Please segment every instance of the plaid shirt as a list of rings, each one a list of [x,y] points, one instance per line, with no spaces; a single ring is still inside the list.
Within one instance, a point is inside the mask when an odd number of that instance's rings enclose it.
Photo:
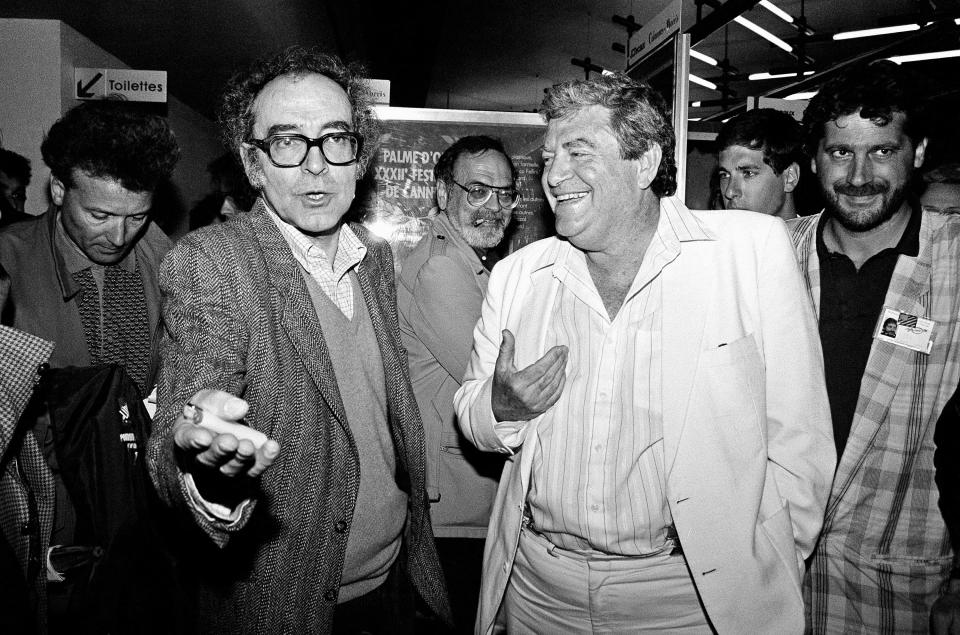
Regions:
[[[38,378],[38,367],[48,360],[54,347],[51,343],[24,332],[5,326],[0,326],[0,454],[3,458],[0,468],[0,530],[15,554],[24,576],[39,604],[37,616],[39,632],[45,632],[46,571],[42,559],[48,545],[53,521],[54,480],[32,432],[15,436],[18,421],[30,398]],[[16,437],[19,446],[10,447]]]
[[[354,297],[353,286],[347,274],[360,263],[366,254],[367,249],[346,223],[341,226],[338,236],[338,245],[332,266],[324,251],[303,234],[282,220],[278,216],[263,199],[269,216],[277,226],[285,240],[289,245],[296,260],[315,280],[326,295],[341,311],[348,319],[352,319],[354,311]]]
[[[933,460],[935,425],[960,376],[960,217],[923,212],[920,233],[920,249],[918,257],[899,256],[883,305],[935,321],[933,349],[928,355],[874,339],[871,349],[846,449],[840,457],[820,539],[805,580],[808,631],[815,633],[888,633],[927,632],[931,605],[946,587],[953,556],[945,524],[938,509]],[[818,314],[820,306],[820,269],[815,247],[818,215],[789,222],[800,264]]]

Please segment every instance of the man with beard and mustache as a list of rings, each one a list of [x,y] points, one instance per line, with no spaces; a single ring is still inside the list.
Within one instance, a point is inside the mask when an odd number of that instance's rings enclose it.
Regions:
[[[790,222],[795,248],[818,314],[838,463],[821,537],[812,558],[805,583],[809,629],[815,632],[926,632],[932,607],[951,579],[952,552],[946,526],[937,507],[933,457],[935,424],[960,377],[960,219],[922,211],[909,186],[916,170],[922,166],[927,145],[922,93],[911,76],[890,61],[857,66],[826,83],[809,105],[803,118],[808,150],[827,205],[821,214]],[[893,317],[902,328],[896,342],[879,338],[882,323]]]
[[[442,565],[450,583],[455,619],[466,631],[472,626],[479,590],[483,542],[503,460],[501,456],[478,452],[457,430],[452,397],[462,382],[473,340],[473,329],[479,317],[488,279],[513,211],[520,199],[516,169],[499,140],[484,136],[469,136],[459,139],[442,154],[435,167],[438,212],[425,236],[403,261],[397,287],[401,337],[408,352],[413,387],[424,423],[427,459],[427,486],[431,501],[431,515]]]

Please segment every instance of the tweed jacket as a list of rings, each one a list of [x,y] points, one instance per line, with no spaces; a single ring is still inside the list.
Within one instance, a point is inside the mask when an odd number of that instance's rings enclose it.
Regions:
[[[85,366],[91,364],[76,299],[80,291],[67,269],[55,239],[58,208],[51,206],[45,214],[0,230],[0,264],[8,273],[11,280],[10,295],[12,326],[57,344],[50,362],[52,367]],[[141,274],[152,342],[151,362],[158,360],[160,308],[160,294],[157,280],[161,261],[172,243],[152,221],[133,249]],[[156,364],[152,363],[147,385],[152,387]]]
[[[681,242],[679,255],[663,267],[661,371],[664,468],[667,500],[696,589],[713,627],[720,633],[801,633],[804,623],[801,583],[804,559],[812,550],[819,531],[836,460],[816,322],[782,220],[736,209],[722,213],[690,211],[677,198],[663,198],[660,206]],[[454,401],[462,430],[477,447],[510,453],[501,478],[485,545],[481,598],[475,632],[484,635],[493,632],[516,555],[542,417],[518,424],[519,447],[504,448],[495,430],[491,406],[492,380],[503,328],[515,334],[515,366],[523,369],[546,353],[546,338],[563,275],[560,265],[576,248],[555,237],[530,244],[497,264],[492,273],[466,375]]]
[[[164,261],[160,278],[167,332],[163,339],[157,413],[148,452],[151,473],[162,499],[188,512],[199,527],[221,550],[207,554],[203,614],[210,623],[201,625],[203,632],[320,633],[329,631],[338,596],[345,551],[359,485],[359,460],[322,330],[299,265],[261,201],[251,211],[230,222],[198,230],[181,240]],[[355,271],[383,358],[389,422],[398,460],[398,482],[409,490],[409,506],[404,538],[405,568],[419,593],[434,612],[449,620],[445,589],[429,522],[425,484],[423,433],[398,332],[392,256],[388,245],[357,225],[351,226],[369,250]],[[280,442],[281,451],[275,463],[254,483],[253,502],[244,506],[238,522],[218,521],[190,504],[173,446],[172,427],[185,402],[200,388],[216,388],[240,396],[251,404],[246,423]]]
[[[4,569],[2,584],[5,593],[13,593],[15,587],[28,584],[38,603],[36,613],[22,618],[37,621],[33,625],[39,633],[46,632],[46,577],[43,573],[42,556],[48,548],[53,523],[55,487],[53,476],[44,458],[40,447],[32,434],[18,434],[18,422],[39,379],[38,367],[49,360],[54,344],[8,326],[0,326],[0,438],[0,533],[13,552],[22,577],[15,577],[14,572]],[[9,624],[11,615],[0,616],[0,624]],[[36,527],[36,531],[23,531],[29,527]],[[4,305],[0,293],[0,308]]]
[[[933,460],[935,424],[960,378],[960,217],[922,212],[918,257],[899,255],[883,305],[935,321],[934,346],[928,355],[874,339],[872,344],[848,441],[839,462],[825,516],[823,531],[805,580],[808,629],[815,633],[865,632],[874,633],[927,632],[931,605],[942,592],[949,576],[952,553],[945,524],[938,509]],[[792,221],[790,226],[800,265],[818,314],[820,307],[820,265],[816,249],[816,230],[821,214]]]
[[[473,330],[479,316],[489,274],[476,254],[450,222],[445,213],[435,215],[425,236],[402,262],[397,285],[397,295],[401,339],[408,353],[413,387],[424,424],[427,459],[427,488],[431,502],[431,519],[436,536],[484,538],[503,462],[502,458],[494,454],[480,452],[459,432],[453,407],[453,397],[463,378],[473,341]]]

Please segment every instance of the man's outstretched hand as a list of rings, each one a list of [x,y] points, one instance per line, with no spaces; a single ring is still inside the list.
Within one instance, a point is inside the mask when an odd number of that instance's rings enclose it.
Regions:
[[[197,392],[184,408],[174,427],[173,436],[175,445],[184,454],[186,461],[186,470],[192,472],[198,467],[209,473],[214,470],[227,477],[247,476],[256,477],[265,471],[279,455],[280,446],[275,440],[268,439],[261,433],[238,422],[246,414],[249,407],[245,401],[223,391],[205,389]]]
[[[537,361],[521,370],[517,370],[514,361],[515,340],[513,333],[504,329],[498,357],[495,366],[492,388],[492,409],[496,421],[518,421],[532,419],[542,414],[557,401],[562,393],[565,381],[565,368],[568,351],[566,346],[555,346],[549,350]]]

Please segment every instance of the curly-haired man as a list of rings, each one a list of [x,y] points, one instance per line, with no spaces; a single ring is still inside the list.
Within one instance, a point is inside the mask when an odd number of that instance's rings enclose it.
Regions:
[[[203,632],[348,633],[404,633],[413,629],[415,591],[435,613],[450,617],[430,524],[425,483],[424,435],[399,334],[391,249],[357,225],[343,221],[377,139],[377,124],[363,78],[338,60],[314,50],[294,48],[258,62],[229,81],[219,117],[228,143],[240,157],[259,198],[249,213],[190,234],[169,253],[161,275],[165,326],[158,412],[149,452],[152,475],[162,498],[191,518],[210,539],[197,546],[208,553]],[[208,428],[215,415],[224,421]]]
[[[848,632],[890,633],[927,632],[930,615],[939,596],[949,587],[945,615],[960,616],[960,569],[952,569],[950,534],[936,502],[934,426],[960,379],[960,218],[922,209],[913,185],[926,156],[929,128],[926,95],[914,72],[887,60],[850,67],[824,84],[805,110],[803,122],[807,148],[826,205],[822,213],[789,222],[797,254],[817,309],[838,462],[821,537],[809,565],[805,586],[809,630],[814,634]],[[881,325],[892,318],[899,326],[896,341],[884,336]],[[948,429],[958,429],[954,418]]]
[[[49,187],[52,204],[45,214],[9,226],[0,231],[0,265],[9,275],[9,292],[3,316],[11,326],[56,344],[49,365],[56,368],[119,363],[144,397],[152,390],[157,359],[160,294],[157,280],[160,262],[171,243],[150,220],[154,188],[169,176],[179,157],[179,147],[166,121],[121,102],[87,102],[71,110],[51,127],[40,149],[51,172]],[[63,448],[52,440],[52,425],[41,407],[34,418],[20,424],[34,427],[27,434],[0,433],[0,439],[14,439],[18,447],[0,447],[4,456],[16,456],[36,505],[14,505],[16,487],[0,487],[5,521],[14,518],[13,510],[29,511],[30,516],[13,535],[14,551],[23,558],[45,553],[48,547],[73,547],[81,523],[65,485],[57,456]],[[41,632],[46,613],[42,607],[49,589],[51,628],[76,626],[79,619],[75,611],[90,608],[73,594],[80,592],[68,576],[50,572],[32,560],[23,563],[26,581],[35,595]],[[72,395],[47,393],[49,405]]]

